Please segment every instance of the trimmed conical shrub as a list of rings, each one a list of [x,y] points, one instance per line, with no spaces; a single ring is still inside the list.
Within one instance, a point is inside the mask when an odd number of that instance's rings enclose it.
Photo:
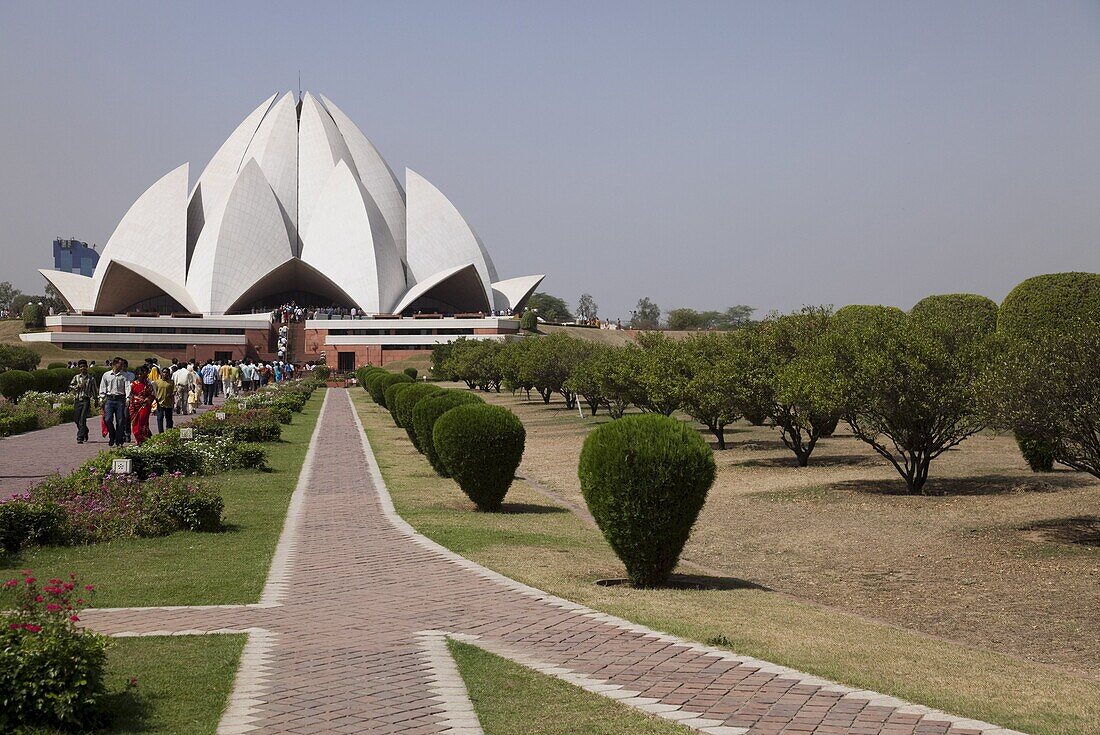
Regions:
[[[435,448],[433,434],[436,421],[446,412],[456,407],[473,403],[484,404],[483,399],[472,393],[456,390],[445,390],[438,394],[429,395],[417,402],[413,410],[413,429],[417,437],[416,446],[425,456],[435,471],[442,477],[450,477]]]
[[[411,378],[403,374],[387,373],[377,378],[372,378],[370,383],[372,399],[377,403],[383,407],[387,407],[385,395],[385,390],[395,383],[403,382],[408,383],[412,382]]]
[[[483,511],[499,510],[521,460],[525,442],[525,429],[518,417],[506,408],[482,404],[471,404],[453,408],[442,415],[436,422],[433,432],[433,441],[439,457],[465,494]]]
[[[401,426],[396,409],[397,403],[397,397],[400,393],[414,385],[411,381],[399,381],[393,383],[384,390],[385,404],[390,413],[395,425],[401,428]]]
[[[393,411],[396,423],[401,427],[405,429],[414,447],[420,450],[413,423],[413,411],[418,402],[428,396],[440,392],[441,388],[431,384],[421,382],[410,385],[402,391],[395,397]]]
[[[665,583],[676,564],[715,477],[715,465],[712,452],[698,432],[683,422],[656,413],[626,417],[599,427],[588,436],[582,450],[579,467],[582,495],[599,528],[626,568],[631,583],[638,587],[654,587]]]

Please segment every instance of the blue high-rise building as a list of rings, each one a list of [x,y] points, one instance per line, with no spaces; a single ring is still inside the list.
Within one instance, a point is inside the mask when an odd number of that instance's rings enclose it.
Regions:
[[[53,249],[54,269],[91,277],[99,260],[100,254],[86,243],[73,239],[58,239],[53,240]]]

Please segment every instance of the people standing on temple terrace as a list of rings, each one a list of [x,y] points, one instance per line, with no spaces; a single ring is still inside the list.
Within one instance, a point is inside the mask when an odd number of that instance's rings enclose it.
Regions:
[[[217,377],[217,368],[213,363],[213,359],[208,359],[201,369],[200,374],[202,385],[203,396],[202,400],[204,405],[213,405],[214,399],[215,384]]]
[[[131,434],[135,442],[140,445],[151,436],[149,425],[150,416],[155,399],[154,390],[148,381],[148,369],[142,365],[137,368],[134,379],[130,386],[130,396],[127,403],[131,422]]]
[[[107,425],[109,437],[109,446],[120,446],[124,443],[126,432],[122,425],[124,419],[125,405],[129,386],[129,382],[123,369],[123,360],[117,357],[112,360],[111,370],[104,374],[101,380],[99,389],[104,421]]]
[[[156,380],[150,380],[150,384],[154,392],[156,403],[156,409],[157,433],[163,433],[165,429],[173,429],[173,422],[174,384],[168,380],[166,375],[161,374]]]
[[[74,404],[74,419],[77,429],[77,443],[82,444],[88,441],[89,433],[87,421],[92,412],[92,408],[96,400],[97,392],[94,380],[88,373],[88,364],[86,360],[82,359],[76,362],[78,372],[71,380],[69,389],[73,396]]]
[[[178,366],[176,370],[172,373],[172,380],[175,390],[175,412],[181,415],[188,413],[188,397],[191,389],[195,382],[195,374],[192,365],[189,363],[186,367]]]

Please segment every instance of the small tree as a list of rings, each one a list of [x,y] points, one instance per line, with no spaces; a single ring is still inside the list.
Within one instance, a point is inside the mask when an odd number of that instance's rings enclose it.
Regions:
[[[546,293],[536,292],[528,300],[527,307],[537,313],[539,317],[550,323],[556,323],[572,321],[573,317],[565,301],[558,297]]]
[[[45,314],[43,308],[35,303],[28,303],[23,307],[21,316],[25,328],[31,329],[44,327],[45,322]]]
[[[641,371],[638,377],[642,392],[635,402],[644,410],[659,413],[668,416],[683,404],[685,391],[692,372],[682,345],[659,332],[640,334],[637,340],[642,349]]]
[[[521,380],[534,386],[543,398],[544,403],[548,403],[554,393],[560,393],[565,399],[567,407],[571,408],[575,407],[576,395],[566,386],[566,382],[575,369],[594,347],[593,343],[576,339],[562,334],[556,334],[538,338],[524,354],[521,369]]]
[[[630,323],[631,329],[636,329],[653,330],[658,328],[661,314],[660,308],[648,297],[644,297],[638,301]]]
[[[12,285],[9,281],[0,282],[0,309],[10,309],[14,299],[23,293]]]
[[[845,405],[845,416],[854,434],[892,464],[902,477],[910,494],[923,493],[931,461],[986,426],[978,408],[979,378],[990,353],[989,335],[979,335],[971,341],[956,339],[957,350],[949,350],[942,338],[946,324],[911,318],[896,309],[861,307],[858,313],[850,312],[839,319],[829,343]]]
[[[594,381],[594,391],[600,398],[613,419],[621,418],[628,407],[632,404],[642,400],[644,393],[639,377],[643,370],[644,358],[640,349],[635,344],[621,347],[608,347],[597,350],[584,361],[584,368],[588,374],[580,379],[590,379]],[[573,384],[574,390],[579,386]]]
[[[726,450],[725,427],[740,416],[740,377],[734,369],[730,354],[734,347],[728,335],[707,334],[690,337],[683,346],[690,370],[690,376],[683,390],[683,409],[697,421],[705,425],[715,437],[720,450]]]
[[[589,321],[598,317],[598,305],[590,294],[585,293],[580,296],[577,308],[577,318],[584,321]]]
[[[1049,451],[1054,460],[1071,468],[1100,477],[1100,324],[1097,320],[1079,318],[1075,321],[1064,322],[1056,329],[1034,335],[1028,339],[1004,337],[1000,357],[987,377],[987,390],[983,392],[990,414],[1002,424],[1016,427],[1026,436],[1044,437],[1050,439],[1039,451]]]
[[[538,320],[537,315],[531,308],[527,308],[522,315],[520,321],[520,328],[525,331],[534,332],[538,332]]]

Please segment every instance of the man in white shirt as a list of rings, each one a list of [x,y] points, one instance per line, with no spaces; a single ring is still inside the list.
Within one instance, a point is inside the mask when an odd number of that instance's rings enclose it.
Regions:
[[[186,368],[180,367],[172,374],[172,380],[175,392],[175,413],[181,415],[187,413],[188,395],[195,381],[196,377],[192,366],[188,365]]]
[[[128,428],[125,424],[126,414],[125,407],[130,382],[123,370],[123,360],[117,357],[111,363],[112,369],[103,375],[100,385],[100,395],[103,412],[104,420],[107,425],[109,436],[109,446],[121,446],[125,440]]]

